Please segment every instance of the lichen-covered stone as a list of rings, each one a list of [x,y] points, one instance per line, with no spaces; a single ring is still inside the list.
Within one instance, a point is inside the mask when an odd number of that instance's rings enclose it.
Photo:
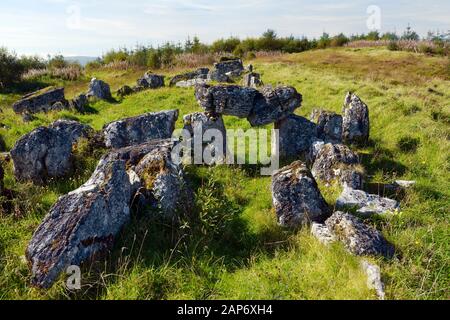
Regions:
[[[256,88],[257,88],[263,85],[263,83],[261,79],[261,75],[258,73],[251,72],[246,74],[245,74],[243,78],[243,86],[247,87]]]
[[[86,95],[89,98],[93,97],[99,99],[108,100],[112,99],[112,97],[110,87],[106,82],[93,78],[90,83],[88,91]]]
[[[155,89],[166,86],[165,85],[164,78],[166,78],[162,75],[159,75],[151,73],[152,72],[148,72],[144,74],[144,76],[137,81],[137,85],[144,88]]]
[[[374,256],[379,255],[387,257],[392,257],[394,253],[394,249],[392,245],[388,243],[381,233],[372,227],[367,225],[355,216],[341,212],[335,212],[325,223],[329,230],[336,238],[338,240],[343,243],[347,250],[354,255],[363,256]]]
[[[202,80],[206,81],[207,77],[208,77],[209,69],[207,68],[200,68],[194,71],[181,74],[177,75],[172,78],[170,82],[170,86],[173,87],[173,86],[184,87],[183,85],[180,85],[180,83],[196,83],[195,79],[196,80]]]
[[[311,120],[317,123],[317,134],[318,138],[327,142],[331,142],[338,143],[342,142],[343,126],[343,117],[333,112],[326,111],[319,109],[317,109],[312,112]]]
[[[94,131],[90,126],[82,124],[76,121],[70,120],[60,119],[51,124],[49,127],[50,128],[54,129],[57,134],[66,136],[72,144],[76,143],[80,138],[87,137],[92,133],[93,135]]]
[[[137,117],[133,117],[110,123],[104,129],[105,143],[107,147],[116,149],[139,144],[156,139],[166,139],[171,138],[178,118],[179,112],[178,110],[173,110],[146,114]]]
[[[300,157],[305,157],[309,151],[313,142],[316,140],[316,125],[312,122],[300,116],[294,115],[290,115],[285,118],[276,122],[275,125],[275,129],[279,130],[279,140],[277,141],[279,148],[279,155],[281,159],[297,159]]]
[[[346,187],[340,197],[338,199],[336,205],[337,208],[342,210],[347,209],[355,209],[357,213],[366,216],[370,216],[376,214],[382,214],[390,212],[394,212],[400,209],[400,205],[397,201],[390,199],[381,197],[377,195],[369,194],[361,190],[356,190]]]
[[[335,181],[338,181],[349,186],[359,189],[363,187],[362,183],[363,179],[362,174],[358,168],[359,158],[351,149],[344,145],[340,144],[332,144],[330,143],[323,146],[318,153],[315,160],[312,168],[312,172],[315,178],[323,181],[327,183],[331,183]]]
[[[311,234],[324,245],[328,245],[337,241],[336,237],[331,232],[325,224],[317,223],[313,223],[311,227]]]
[[[346,143],[363,144],[367,143],[369,138],[370,129],[369,110],[367,106],[356,94],[348,93],[345,99],[343,113],[343,139]]]
[[[382,282],[381,275],[381,270],[379,266],[371,263],[366,260],[361,261],[361,266],[364,272],[366,273],[367,277],[367,282],[368,288],[375,291],[377,295],[379,300],[385,300],[385,295],[386,297],[384,283]]]
[[[187,88],[194,87],[198,85],[204,85],[208,84],[208,80],[204,79],[192,79],[190,80],[186,80],[180,81],[176,83],[176,87],[183,88]]]
[[[306,165],[299,161],[297,161],[286,167],[285,167],[274,173],[272,180],[272,191],[273,203],[277,214],[279,225],[287,227],[295,227],[305,223],[316,222],[321,222],[327,218],[329,213],[329,209],[327,204],[322,195],[314,178],[306,166]]]
[[[219,72],[226,75],[230,74],[233,76],[237,76],[241,75],[244,70],[245,70],[243,65],[242,60],[238,59],[234,60],[223,61],[218,63],[214,63],[214,68]]]
[[[14,112],[20,114],[24,113],[33,114],[41,112],[46,112],[57,109],[60,110],[61,106],[64,108],[68,106],[66,99],[65,100],[64,88],[56,88],[50,87],[29,94],[22,97],[22,99],[13,104],[13,108]]]

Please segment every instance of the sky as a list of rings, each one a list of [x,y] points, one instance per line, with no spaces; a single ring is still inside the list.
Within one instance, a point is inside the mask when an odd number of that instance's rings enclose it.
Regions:
[[[44,56],[48,54],[98,56],[112,48],[124,47],[132,48],[137,44],[156,46],[168,41],[184,43],[188,36],[198,36],[202,42],[210,43],[219,38],[233,36],[243,38],[260,35],[267,29],[273,29],[281,36],[296,36],[319,37],[324,31],[334,35],[342,32],[346,34],[366,33],[373,29],[377,29],[382,32],[393,31],[400,33],[409,25],[420,34],[425,36],[428,30],[450,30],[450,0],[370,0],[344,0],[336,1],[314,0],[126,0],[0,0],[0,44],[19,54],[36,54]]]

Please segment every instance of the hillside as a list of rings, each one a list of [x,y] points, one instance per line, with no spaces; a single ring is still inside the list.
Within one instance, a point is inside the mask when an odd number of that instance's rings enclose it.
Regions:
[[[277,225],[270,192],[271,177],[260,177],[251,166],[189,167],[186,172],[195,186],[198,218],[185,220],[181,227],[176,229],[145,216],[135,216],[115,245],[115,249],[106,260],[93,266],[81,292],[72,293],[65,289],[62,281],[49,291],[40,291],[29,286],[29,270],[24,258],[25,249],[35,229],[58,197],[82,185],[93,171],[100,154],[88,154],[80,147],[76,175],[69,180],[54,182],[45,188],[17,182],[13,178],[11,162],[6,165],[5,186],[15,192],[13,214],[0,217],[0,299],[61,299],[70,298],[93,299],[375,299],[375,294],[367,289],[366,278],[359,266],[359,259],[348,254],[341,245],[324,246],[311,236],[308,230],[286,230]],[[450,255],[448,214],[450,210],[450,62],[448,58],[403,52],[392,52],[382,48],[351,49],[339,48],[261,58],[250,61],[265,83],[293,85],[303,96],[303,105],[297,113],[308,118],[313,109],[319,107],[340,113],[345,95],[349,90],[357,93],[369,106],[371,114],[371,142],[369,146],[358,150],[374,191],[383,194],[382,184],[398,179],[417,181],[417,185],[401,199],[402,211],[396,214],[371,219],[367,222],[377,227],[396,247],[398,253],[393,260],[374,259],[381,267],[388,299],[448,299],[449,293]],[[116,102],[99,101],[91,105],[91,112],[84,114],[68,111],[37,115],[34,121],[26,123],[12,111],[11,104],[20,98],[19,94],[0,94],[0,132],[8,151],[21,136],[42,125],[47,125],[60,118],[74,119],[98,129],[108,122],[152,111],[179,109],[182,115],[200,110],[192,89],[166,88],[141,92]],[[72,97],[86,90],[91,76],[109,82],[114,92],[124,84],[133,85],[145,70],[109,71],[100,69],[75,82],[53,83],[66,86],[66,97]],[[225,117],[226,128],[250,128],[248,121]],[[334,203],[339,193],[338,187],[320,187],[329,203]],[[182,70],[157,71],[171,77]],[[182,116],[177,126],[182,128]]]

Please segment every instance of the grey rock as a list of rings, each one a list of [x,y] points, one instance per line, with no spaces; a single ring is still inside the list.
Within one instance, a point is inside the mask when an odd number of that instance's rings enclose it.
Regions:
[[[367,261],[368,260],[364,260],[361,262],[361,266],[364,272],[366,273],[367,277],[367,284],[369,289],[374,290],[375,290],[380,301],[381,300],[385,300],[385,287],[381,277],[381,271],[380,267]]]
[[[206,80],[208,76],[209,70],[208,68],[200,68],[194,71],[181,74],[175,76],[171,79],[170,84],[171,87],[177,85],[177,87],[180,82],[192,82],[189,80]]]
[[[303,162],[297,161],[288,166],[281,169],[272,175],[272,191],[273,203],[277,214],[279,225],[286,227],[295,227],[306,223],[315,222],[321,222],[327,218],[329,213],[329,208],[320,191],[314,178]]]
[[[342,142],[343,126],[343,118],[342,116],[332,112],[321,110],[315,109],[312,114],[311,120],[317,123],[317,132],[318,138],[327,142],[333,142],[338,143]]]
[[[309,150],[307,156],[307,163],[312,167],[318,155],[321,150],[325,145],[325,143],[323,140],[317,139],[312,142]]]
[[[34,114],[41,112],[47,112],[55,109],[60,110],[61,105],[66,108],[67,102],[65,99],[64,88],[56,88],[50,87],[29,94],[22,97],[22,99],[15,103],[14,102],[13,108],[14,112],[19,114],[24,113]]]
[[[78,96],[71,101],[70,100],[70,105],[71,107],[79,112],[83,113],[86,111],[86,107],[87,107],[89,103],[88,98],[86,95],[82,94]]]
[[[271,87],[264,87],[261,94],[257,95],[254,102],[254,106],[248,118],[248,120],[253,127],[258,126],[264,126],[285,118],[294,113],[295,110],[301,107],[302,99],[302,95],[298,93],[295,88],[286,86],[279,86],[274,89]]]
[[[244,75],[243,80],[243,85],[246,87],[257,88],[263,85],[263,83],[261,79],[261,75],[258,73],[251,72]]]
[[[185,88],[194,87],[198,85],[204,85],[208,83],[208,80],[204,79],[190,79],[192,80],[188,80],[180,81],[176,83],[176,87]]]
[[[337,241],[337,239],[327,226],[325,224],[317,223],[313,223],[311,227],[311,234],[324,245],[328,245]]]
[[[156,139],[167,139],[172,137],[176,122],[178,120],[179,110],[172,110],[155,113],[150,113],[135,117],[125,119],[111,123],[105,126],[104,130],[105,142],[107,147],[116,149],[139,144]]]
[[[148,72],[144,74],[144,76],[137,81],[137,85],[147,89],[147,88],[151,89],[155,89],[166,86],[165,85],[164,79],[165,77],[164,76],[155,74]]]
[[[415,186],[416,185],[416,181],[398,180],[397,179],[394,183],[394,185],[398,186],[400,188],[405,189],[409,189]]]
[[[81,138],[85,138],[93,134],[94,134],[94,130],[90,126],[82,124],[76,121],[70,120],[66,120],[57,120],[48,127],[55,130],[56,134],[63,135],[69,139],[73,145]]]
[[[328,228],[338,241],[342,242],[348,251],[353,254],[359,256],[373,256],[380,255],[389,258],[393,256],[394,252],[393,246],[389,243],[386,240],[380,232],[372,227],[367,225],[355,216],[341,212],[335,212],[325,223]]]
[[[345,99],[343,113],[343,139],[346,143],[363,144],[367,143],[369,138],[370,129],[369,110],[367,106],[356,94],[348,93]]]
[[[356,212],[364,216],[370,216],[376,214],[382,214],[390,212],[394,212],[400,209],[400,205],[397,201],[390,199],[381,197],[377,195],[369,194],[363,191],[359,190],[355,190],[351,188],[344,188],[343,192],[338,199],[336,205],[337,208],[342,210],[345,209],[356,209]]]
[[[117,95],[122,98],[133,94],[135,91],[129,86],[126,85],[122,87],[117,91]]]
[[[88,93],[85,95],[89,98],[92,98],[91,97],[105,100],[109,100],[112,99],[111,90],[110,91],[110,86],[106,83],[104,81],[93,78],[90,83],[89,86]]]
[[[211,70],[208,74],[207,78],[208,82],[212,81],[224,83],[231,83],[233,82],[231,78],[227,75],[223,73],[218,70]]]
[[[316,136],[317,129],[314,123],[300,116],[294,115],[290,115],[285,118],[276,122],[274,128],[279,130],[279,139],[278,143],[279,149],[279,155],[281,159],[297,159],[307,154],[311,148],[312,143],[317,139]]]
[[[215,70],[223,74],[226,74],[231,73],[238,76],[245,70],[242,61],[243,60],[237,59],[233,60],[224,61],[214,64],[214,66]]]
[[[363,174],[358,170],[359,158],[351,149],[344,145],[340,144],[332,144],[330,143],[323,146],[318,153],[314,162],[312,169],[312,173],[316,179],[319,179],[327,183],[331,183],[337,180],[343,184],[347,183],[347,185],[360,190],[363,186]]]

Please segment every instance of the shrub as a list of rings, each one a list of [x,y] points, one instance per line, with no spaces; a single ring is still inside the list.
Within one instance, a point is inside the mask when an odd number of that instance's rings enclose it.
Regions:
[[[1,47],[0,50],[0,90],[6,87],[19,81],[23,72],[26,71],[24,67],[17,58],[17,57],[14,53],[10,53],[6,48]]]
[[[397,41],[390,41],[387,47],[389,49],[387,50],[394,51],[399,51],[399,49],[400,49]]]
[[[49,58],[49,60],[47,66],[50,69],[61,69],[65,68],[69,66],[69,63],[66,61],[62,55],[56,55],[56,56]]]

